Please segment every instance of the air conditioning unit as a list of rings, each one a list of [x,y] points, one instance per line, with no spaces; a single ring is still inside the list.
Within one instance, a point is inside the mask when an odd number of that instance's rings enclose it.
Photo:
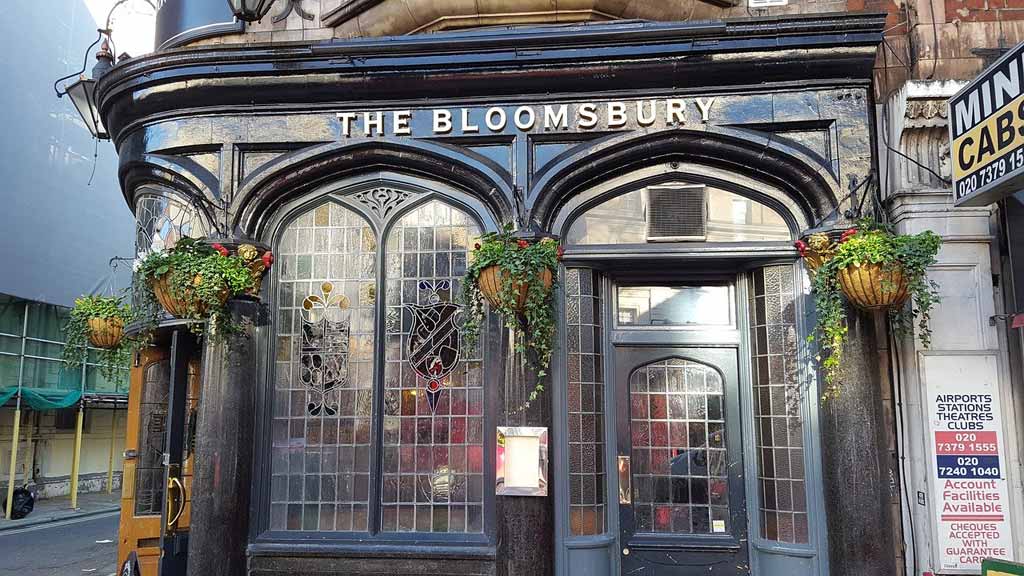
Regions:
[[[705,241],[707,237],[707,192],[704,186],[651,186],[646,189],[647,198],[646,207],[646,240],[651,242]]]

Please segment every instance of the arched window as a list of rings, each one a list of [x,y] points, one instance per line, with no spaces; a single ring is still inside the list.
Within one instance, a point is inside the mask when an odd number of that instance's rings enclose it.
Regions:
[[[666,241],[738,242],[743,241],[785,241],[791,239],[791,231],[783,217],[771,207],[746,197],[722,189],[689,184],[673,183],[665,185],[649,186],[613,197],[587,210],[572,223],[566,236],[566,244],[637,244]]]
[[[494,473],[485,466],[484,345],[468,349],[461,342],[461,281],[466,269],[467,247],[482,232],[477,220],[465,210],[438,198],[419,200],[416,193],[381,188],[366,190],[304,209],[285,224],[276,246],[280,264],[276,296],[275,372],[272,413],[269,530],[274,531],[309,531],[384,535],[401,532],[482,534],[485,530],[484,487]]]
[[[339,204],[327,203],[306,211],[287,226],[277,248],[280,263],[277,302],[276,381],[273,403],[273,441],[271,495],[271,529],[288,530],[366,531],[368,527],[372,395],[374,380],[374,324],[377,243],[374,232],[361,216]]]

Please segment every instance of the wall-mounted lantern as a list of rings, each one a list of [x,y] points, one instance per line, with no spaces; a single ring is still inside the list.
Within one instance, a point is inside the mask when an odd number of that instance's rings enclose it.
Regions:
[[[93,137],[103,139],[109,139],[109,135],[103,126],[95,96],[95,92],[97,80],[113,67],[113,58],[108,41],[104,40],[95,56],[97,61],[92,70],[92,78],[87,77],[83,74],[79,74],[79,78],[73,83],[65,87],[62,93],[58,87],[58,96],[68,95]]]
[[[496,495],[511,496],[546,496],[548,492],[548,429],[543,427],[503,427],[497,427],[496,460]]]
[[[261,20],[269,11],[274,0],[228,0],[228,3],[234,15],[240,20],[248,22],[255,22]]]
[[[68,95],[93,137],[101,139],[109,139],[109,135],[103,125],[95,95],[97,81],[114,67],[114,62],[111,35],[113,31],[111,25],[114,12],[130,0],[117,0],[111,7],[107,15],[104,28],[98,29],[98,35],[95,41],[86,49],[82,69],[56,80],[54,87],[58,97]],[[91,78],[85,75],[89,52],[98,44],[101,44],[95,55],[96,62],[91,72]],[[154,0],[143,0],[156,12],[160,9]],[[63,83],[73,79],[73,83],[67,86]],[[122,54],[122,60],[128,57]]]

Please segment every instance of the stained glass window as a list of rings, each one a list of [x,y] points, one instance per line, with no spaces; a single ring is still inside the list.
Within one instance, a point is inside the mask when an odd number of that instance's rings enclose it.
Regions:
[[[767,540],[794,543],[807,543],[809,538],[806,499],[803,435],[798,377],[795,277],[793,266],[780,265],[757,269],[751,273],[749,291],[755,422],[760,500],[760,535]]]
[[[604,398],[605,390],[603,368],[603,315],[598,272],[587,269],[568,269],[565,276],[568,407],[568,432],[570,499],[570,528],[573,535],[602,534],[605,529],[605,491]]]
[[[721,374],[709,366],[673,357],[634,370],[629,379],[632,448],[631,459],[635,528],[637,532],[690,534],[731,533],[729,511],[723,380]]]
[[[372,229],[360,215],[336,203],[325,203],[302,214],[286,227],[278,245],[277,333],[274,352],[276,365],[273,404],[270,525],[272,530],[367,531],[369,527],[370,457],[374,367],[374,324],[377,240]]]
[[[462,342],[460,292],[471,239],[480,235],[480,228],[469,214],[439,200],[430,200],[404,213],[368,205],[388,234],[382,243],[368,219],[339,202],[331,201],[304,212],[286,226],[277,245],[278,272],[271,468],[270,529],[333,532],[383,532],[482,533],[484,529],[484,424],[483,341],[467,348]],[[383,306],[383,325],[376,329],[378,305]],[[351,199],[366,206],[366,195],[358,192]],[[408,200],[411,194],[373,196]]]
[[[468,214],[435,199],[403,215],[389,233],[385,247],[386,271],[385,301],[386,311],[383,440],[382,525],[383,532],[446,532],[479,533],[483,531],[484,455],[484,403],[482,346],[461,347],[457,328],[462,277],[465,273],[468,243],[481,232]]]

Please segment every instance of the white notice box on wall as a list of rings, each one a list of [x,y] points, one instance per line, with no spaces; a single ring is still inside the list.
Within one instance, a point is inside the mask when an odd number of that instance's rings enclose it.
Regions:
[[[935,538],[935,572],[979,574],[983,558],[1013,559],[1007,487],[1007,462],[1004,444],[996,359],[995,355],[922,355],[927,390],[928,440]]]

